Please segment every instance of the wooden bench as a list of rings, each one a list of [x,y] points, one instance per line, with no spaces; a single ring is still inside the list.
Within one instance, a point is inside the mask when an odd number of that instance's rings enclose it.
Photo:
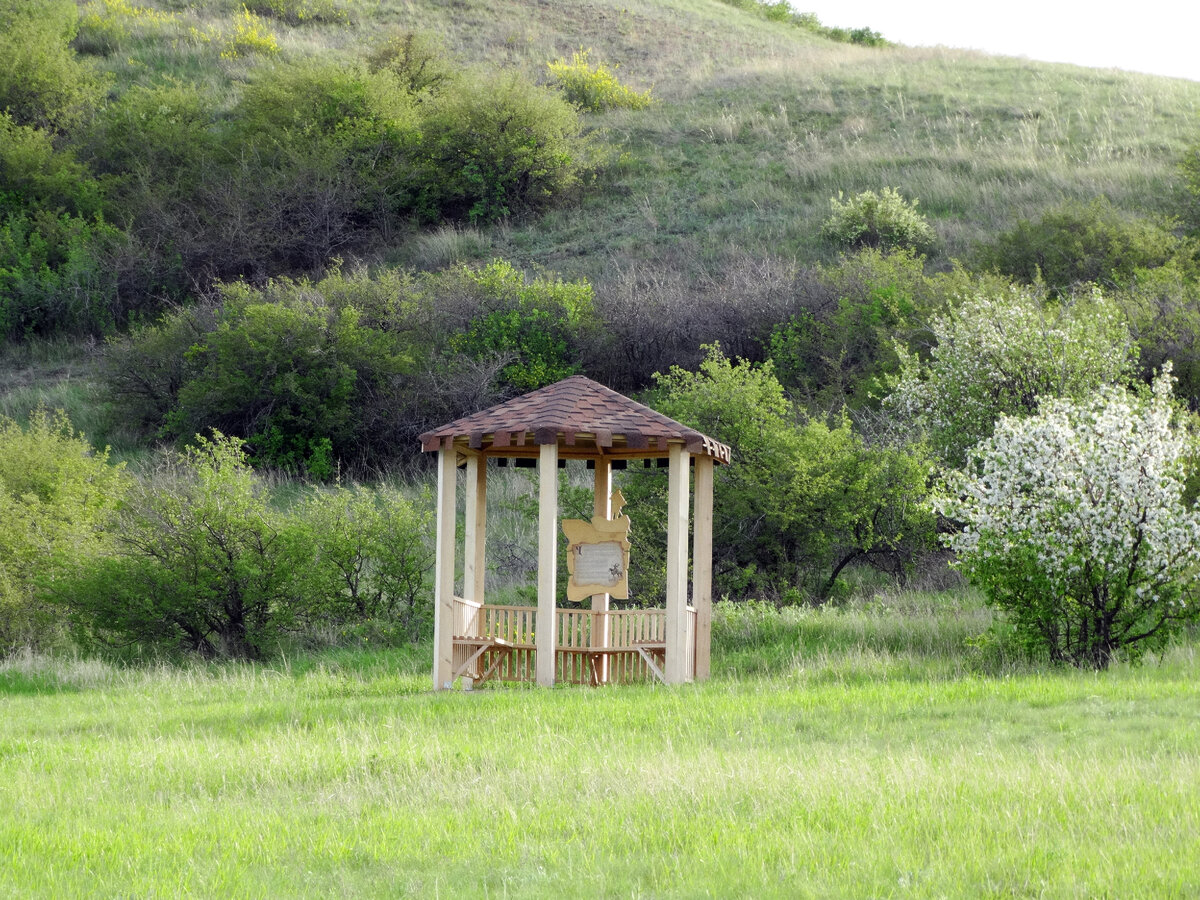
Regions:
[[[591,673],[591,683],[597,686],[600,682],[599,662],[605,656],[612,656],[637,652],[645,662],[650,671],[661,683],[665,683],[665,677],[660,664],[665,665],[666,643],[661,641],[635,641],[630,645],[615,647],[592,646],[578,647],[557,647],[558,653],[584,656],[588,659]]]

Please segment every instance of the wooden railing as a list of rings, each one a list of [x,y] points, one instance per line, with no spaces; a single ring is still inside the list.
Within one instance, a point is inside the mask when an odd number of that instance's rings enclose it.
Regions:
[[[662,609],[603,610],[555,609],[556,680],[571,683],[627,683],[656,677],[647,657],[662,665],[666,636],[666,612]],[[482,652],[463,674],[475,679],[483,677],[509,681],[536,681],[536,607],[483,605],[455,597],[454,630],[454,671],[467,663],[487,638],[497,643]],[[686,670],[688,679],[694,674],[695,610],[689,606],[686,615]]]

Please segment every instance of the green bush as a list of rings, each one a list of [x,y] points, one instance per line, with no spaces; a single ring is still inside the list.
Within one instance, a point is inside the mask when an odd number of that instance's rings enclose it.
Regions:
[[[515,73],[499,77],[464,79],[423,106],[421,162],[418,172],[418,210],[429,219],[447,217],[484,223],[545,206],[579,183],[585,163],[579,116],[573,107],[551,90],[537,86]]]
[[[499,375],[503,387],[519,393],[547,385],[578,372],[578,350],[581,337],[593,318],[593,290],[586,281],[566,282],[557,279],[538,278],[528,283],[523,274],[504,260],[496,260],[483,269],[473,270],[465,266],[447,273],[440,280],[446,288],[455,280],[477,295],[478,306],[463,330],[451,335],[449,341],[450,350],[478,359],[496,358],[505,361]]]
[[[1113,298],[1128,321],[1130,330],[1137,344],[1142,380],[1149,383],[1169,360],[1173,365],[1173,374],[1177,378],[1176,393],[1193,411],[1200,410],[1200,281],[1190,273],[1190,266],[1182,267],[1173,261],[1163,266],[1147,270],[1137,270],[1127,287],[1115,293]]]
[[[219,325],[186,351],[190,375],[179,387],[175,408],[166,416],[165,433],[184,440],[200,430],[215,429],[245,438],[257,463],[280,467],[319,479],[331,477],[331,461],[359,456],[362,419],[358,413],[369,397],[408,363],[385,333],[361,325],[359,312],[351,307],[332,309],[320,295],[306,297],[304,285],[285,285],[285,302],[264,302],[263,294],[239,283],[222,287],[224,311]]]
[[[103,90],[103,81],[90,66],[78,58],[68,45],[76,33],[78,12],[73,0],[0,0],[0,111],[6,112],[16,124],[56,130],[69,130],[80,123],[86,113],[99,103]]]
[[[838,264],[817,270],[825,296],[775,326],[765,344],[779,379],[794,397],[817,409],[859,408],[874,405],[883,394],[885,379],[894,373],[899,363],[892,345],[898,339],[904,339],[924,321],[926,309],[938,291],[923,274],[923,260],[906,250],[888,254],[869,248],[844,257]]]
[[[1196,246],[1175,236],[1172,222],[1129,217],[1117,210],[1105,199],[1097,199],[1088,204],[1071,204],[1047,212],[1036,222],[1025,220],[977,250],[977,263],[981,268],[995,270],[1030,284],[1043,282],[1058,294],[1091,282],[1107,287],[1128,285],[1138,270],[1159,267],[1173,260],[1195,272]]]
[[[31,214],[16,214],[0,219],[0,335],[15,340],[67,331],[79,334],[103,334],[122,322],[128,310],[123,307],[120,294],[120,270],[115,263],[127,241],[124,234],[101,219],[90,220],[68,214],[40,210]]]
[[[437,36],[419,32],[403,31],[393,35],[373,50],[367,57],[368,69],[373,72],[387,72],[396,78],[398,84],[410,95],[434,94],[447,87],[454,81],[458,74],[457,64],[449,57]]]
[[[432,524],[429,504],[418,507],[393,488],[372,489],[356,486],[348,488],[340,485],[310,494],[296,511],[312,539],[313,565],[309,576],[314,595],[320,598],[320,619],[336,629],[357,634],[373,629],[388,634],[402,634],[414,642],[432,635]]]
[[[916,211],[918,200],[906,201],[895,188],[885,188],[878,194],[869,189],[844,202],[842,193],[831,200],[832,213],[822,226],[822,234],[836,245],[846,248],[873,247],[888,251],[905,250],[920,254],[929,253],[935,245],[936,236],[924,217]]]
[[[78,161],[73,153],[55,147],[53,133],[43,129],[16,124],[8,113],[0,112],[0,214],[31,209],[63,210],[76,215],[94,216],[102,211],[102,188],[87,167]]]
[[[562,91],[568,101],[581,109],[593,112],[600,112],[610,109],[644,109],[651,104],[650,90],[639,93],[620,82],[614,73],[603,63],[590,64],[589,59],[590,50],[581,49],[573,54],[569,63],[564,57],[548,63],[548,68],[555,81],[556,86]]]
[[[107,451],[95,451],[83,436],[77,433],[62,412],[52,414],[43,409],[33,412],[26,428],[6,417],[0,417],[0,641],[0,656],[18,647],[44,648],[60,639],[61,616],[46,602],[45,589],[68,567],[103,553],[110,544],[109,527],[129,485],[122,467],[108,464]]]
[[[287,631],[304,623],[314,602],[305,579],[311,555],[305,530],[272,508],[266,487],[248,465],[241,442],[216,434],[212,440],[197,437],[195,447],[165,455],[154,472],[133,484],[120,517],[118,551],[79,568],[56,592],[88,634],[111,644],[139,643],[215,656],[259,658],[272,649]]]

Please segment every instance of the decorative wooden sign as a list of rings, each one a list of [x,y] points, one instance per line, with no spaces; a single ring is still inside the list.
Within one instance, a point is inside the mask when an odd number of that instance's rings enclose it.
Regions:
[[[606,593],[616,599],[628,599],[628,579],[630,518],[619,514],[625,502],[620,490],[612,494],[613,519],[593,515],[590,522],[572,519],[563,521],[562,526],[569,543],[567,549],[567,567],[570,574],[567,589],[567,601],[577,603],[592,595]]]

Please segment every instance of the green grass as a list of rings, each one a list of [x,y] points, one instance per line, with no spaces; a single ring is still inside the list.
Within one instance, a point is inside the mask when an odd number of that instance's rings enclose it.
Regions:
[[[719,621],[716,677],[702,686],[540,690],[512,688],[445,694],[427,693],[428,649],[283,660],[268,666],[118,667],[86,660],[16,659],[0,667],[0,895],[405,896],[911,896],[1186,897],[1200,890],[1194,859],[1200,847],[1200,666],[1195,643],[1184,643],[1144,667],[1097,674],[1012,669],[1003,675],[976,674],[959,638],[987,619],[972,599],[901,596],[838,610],[756,614],[758,623]],[[766,661],[753,676],[743,666],[748,653]]]

